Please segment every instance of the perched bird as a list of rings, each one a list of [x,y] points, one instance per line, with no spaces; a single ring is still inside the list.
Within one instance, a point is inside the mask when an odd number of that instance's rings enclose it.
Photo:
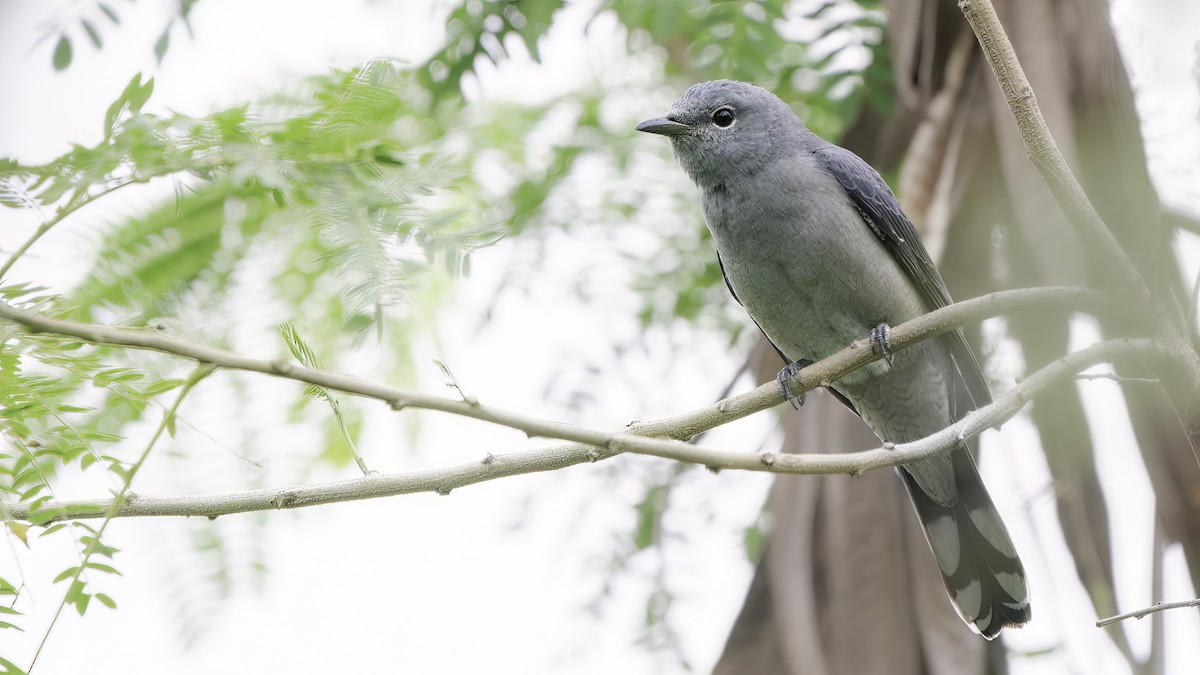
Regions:
[[[723,80],[693,85],[663,117],[643,121],[636,130],[669,137],[678,161],[701,191],[703,208],[729,289],[789,364],[780,375],[787,396],[786,374],[868,336],[885,357],[832,383],[833,394],[860,416],[882,441],[898,443],[920,439],[947,426],[992,399],[979,366],[960,330],[891,354],[887,336],[888,324],[898,324],[952,302],[942,279],[890,189],[876,171],[856,155],[813,134],[783,101],[765,89],[747,83]],[[990,640],[1005,626],[1028,623],[1031,613],[1025,572],[1006,529],[966,448],[899,468],[954,606],[969,626]]]

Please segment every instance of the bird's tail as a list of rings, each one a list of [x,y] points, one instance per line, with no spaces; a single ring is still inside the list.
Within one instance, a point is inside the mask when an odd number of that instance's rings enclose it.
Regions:
[[[952,453],[958,500],[953,507],[942,506],[927,495],[907,471],[901,471],[948,591],[958,612],[968,624],[989,640],[995,638],[1004,626],[1025,624],[1031,616],[1027,582],[1024,569],[1005,527],[980,477],[970,454],[963,448]]]

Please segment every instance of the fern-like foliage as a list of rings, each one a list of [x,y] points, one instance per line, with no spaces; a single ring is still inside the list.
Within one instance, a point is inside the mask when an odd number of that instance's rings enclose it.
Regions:
[[[477,59],[486,57],[495,65],[508,56],[508,48],[505,43],[511,40],[519,40],[534,60],[540,60],[539,41],[549,30],[555,13],[564,6],[562,0],[496,0],[489,2],[466,1],[458,4],[447,19],[445,44],[422,65],[418,72],[425,87],[439,98],[458,93],[463,78],[474,70]]]

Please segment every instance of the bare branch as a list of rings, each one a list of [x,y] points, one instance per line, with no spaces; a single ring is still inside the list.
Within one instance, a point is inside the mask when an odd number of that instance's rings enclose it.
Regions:
[[[847,454],[793,454],[732,452],[698,447],[676,441],[640,438],[626,434],[610,434],[612,441],[601,448],[576,443],[510,454],[485,456],[481,461],[442,469],[406,474],[374,475],[331,483],[250,491],[224,495],[155,498],[129,495],[114,511],[118,517],[157,516],[217,516],[241,512],[280,509],[430,491],[445,495],[455,488],[500,477],[560,469],[572,465],[606,459],[626,451],[705,465],[712,469],[736,469],[782,473],[811,474],[846,473],[857,475],[867,470],[909,463],[958,447],[962,442],[1013,417],[1036,393],[1091,366],[1119,357],[1154,357],[1162,346],[1150,339],[1125,339],[1100,343],[1064,357],[1038,371],[987,406],[973,412],[955,424],[918,441]],[[58,520],[105,517],[114,512],[113,499],[84,502],[48,502],[38,506],[34,519],[43,525]],[[635,434],[672,426],[688,415],[634,427]],[[13,504],[7,509],[12,519],[31,520],[29,504]],[[625,444],[629,439],[660,442]]]
[[[73,337],[89,343],[151,350],[188,358],[220,368],[262,373],[382,401],[394,409],[413,408],[441,411],[517,429],[532,437],[556,438],[608,449],[619,445],[622,451],[649,453],[678,452],[693,447],[672,439],[689,439],[699,433],[785,402],[779,387],[772,383],[692,412],[655,423],[633,425],[624,433],[597,431],[559,422],[540,419],[484,405],[476,400],[429,395],[346,375],[301,366],[282,359],[269,360],[249,357],[167,336],[148,329],[124,329],[51,318],[0,302],[0,317],[24,326],[32,332]],[[1053,287],[1005,291],[947,306],[893,328],[891,335],[894,351],[987,317],[1033,307],[1085,308],[1103,304],[1103,294],[1085,288]],[[798,395],[826,385],[876,359],[864,340],[802,370],[791,384],[791,390]]]
[[[1140,620],[1146,616],[1167,610],[1180,608],[1195,607],[1200,607],[1200,599],[1193,600],[1165,603],[1160,602],[1150,607],[1101,619],[1096,622],[1096,627],[1104,627],[1131,618]]]

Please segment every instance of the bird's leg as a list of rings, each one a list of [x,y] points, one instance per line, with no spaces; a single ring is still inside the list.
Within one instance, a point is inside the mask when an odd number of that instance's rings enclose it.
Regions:
[[[888,365],[892,367],[894,359],[890,339],[890,327],[885,321],[875,326],[870,332],[868,339],[873,354],[881,355]]]
[[[796,377],[802,368],[812,364],[808,361],[798,361],[786,365],[778,374],[777,379],[785,399],[794,409],[798,410],[805,403],[805,395],[802,393],[797,396],[792,393],[789,383],[792,378]]]

